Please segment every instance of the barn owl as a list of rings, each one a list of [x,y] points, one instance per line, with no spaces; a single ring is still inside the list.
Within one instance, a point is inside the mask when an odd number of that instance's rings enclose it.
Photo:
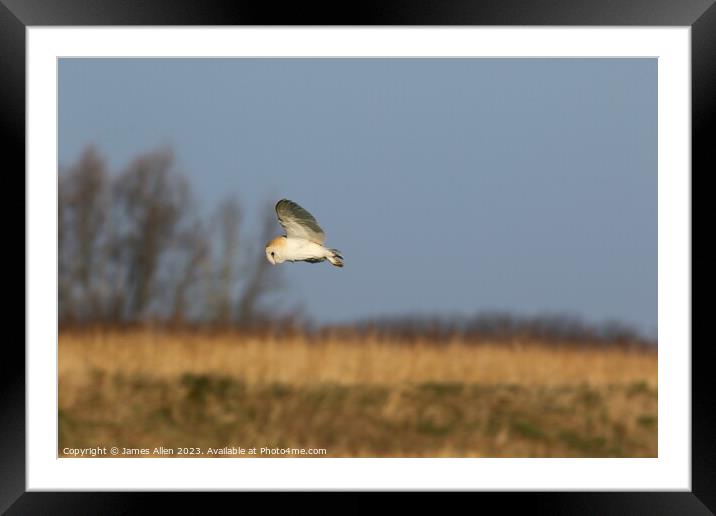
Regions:
[[[305,261],[311,263],[316,263],[327,260],[336,267],[343,267],[343,258],[338,250],[324,247],[325,235],[315,219],[310,213],[293,201],[282,199],[276,204],[275,208],[280,225],[284,228],[286,235],[274,238],[267,244],[265,250],[268,261],[274,265],[289,261]]]

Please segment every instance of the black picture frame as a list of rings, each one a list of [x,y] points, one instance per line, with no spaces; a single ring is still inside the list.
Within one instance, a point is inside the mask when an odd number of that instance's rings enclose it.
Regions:
[[[716,103],[716,0],[622,0],[618,3],[594,0],[505,0],[437,2],[431,0],[365,1],[356,4],[295,2],[278,9],[275,3],[263,2],[196,0],[0,0],[0,111],[4,180],[16,180],[25,200],[25,176],[18,171],[25,169],[25,30],[27,26],[136,25],[458,25],[691,26],[692,55],[692,193],[694,176],[716,171],[712,135]],[[558,514],[709,514],[716,511],[716,427],[711,396],[714,386],[710,362],[706,357],[710,342],[692,338],[692,490],[688,492],[609,492],[531,493],[485,493],[508,510],[527,504],[531,512]],[[20,339],[7,339],[3,353],[0,398],[0,513],[8,509],[8,514],[93,514],[142,513],[151,501],[161,497],[163,503],[180,503],[185,510],[210,494],[176,493],[169,501],[167,493],[133,493],[25,492],[25,353]],[[21,262],[24,271],[26,257],[24,245],[21,253],[14,247],[10,264]],[[7,309],[20,311],[16,297]],[[11,203],[6,203],[6,222],[10,219]],[[240,495],[214,493],[210,495],[226,497]]]

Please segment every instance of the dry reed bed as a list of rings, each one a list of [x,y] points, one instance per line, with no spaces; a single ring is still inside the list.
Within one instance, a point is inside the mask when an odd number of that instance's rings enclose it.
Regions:
[[[617,383],[644,382],[653,388],[657,383],[657,356],[655,351],[633,350],[612,347],[603,349],[547,346],[532,344],[468,344],[458,341],[443,343],[420,342],[410,345],[386,343],[372,337],[345,338],[318,342],[299,336],[289,338],[255,337],[233,333],[210,335],[135,330],[131,331],[103,331],[61,334],[59,340],[59,379],[64,386],[81,384],[97,372],[160,379],[172,379],[185,374],[227,376],[251,385],[278,383],[308,385],[321,383],[387,385],[433,382],[538,385],[585,384],[598,386]]]

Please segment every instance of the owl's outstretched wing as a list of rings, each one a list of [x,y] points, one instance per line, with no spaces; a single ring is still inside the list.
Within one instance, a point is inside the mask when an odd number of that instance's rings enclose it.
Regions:
[[[275,208],[279,222],[286,232],[288,238],[303,238],[317,243],[322,245],[325,241],[325,234],[313,216],[307,211],[296,203],[286,199],[282,199],[277,203]]]

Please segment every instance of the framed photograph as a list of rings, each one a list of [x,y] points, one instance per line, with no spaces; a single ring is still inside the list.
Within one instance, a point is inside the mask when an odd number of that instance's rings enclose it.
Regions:
[[[714,168],[706,133],[713,124],[716,9],[709,0],[667,8],[633,0],[608,10],[588,1],[525,5],[518,0],[438,9],[426,2],[395,10],[368,8],[354,18],[329,11],[275,13],[216,4],[149,2],[123,12],[108,1],[88,10],[74,0],[57,5],[1,0],[2,124],[9,128],[7,151],[25,171],[25,349],[12,345],[5,387],[0,508],[12,514],[33,513],[51,504],[54,512],[126,512],[142,506],[150,494],[172,491],[508,491],[542,512],[631,512],[704,514],[716,509],[709,374],[692,329],[691,274],[692,169]]]

